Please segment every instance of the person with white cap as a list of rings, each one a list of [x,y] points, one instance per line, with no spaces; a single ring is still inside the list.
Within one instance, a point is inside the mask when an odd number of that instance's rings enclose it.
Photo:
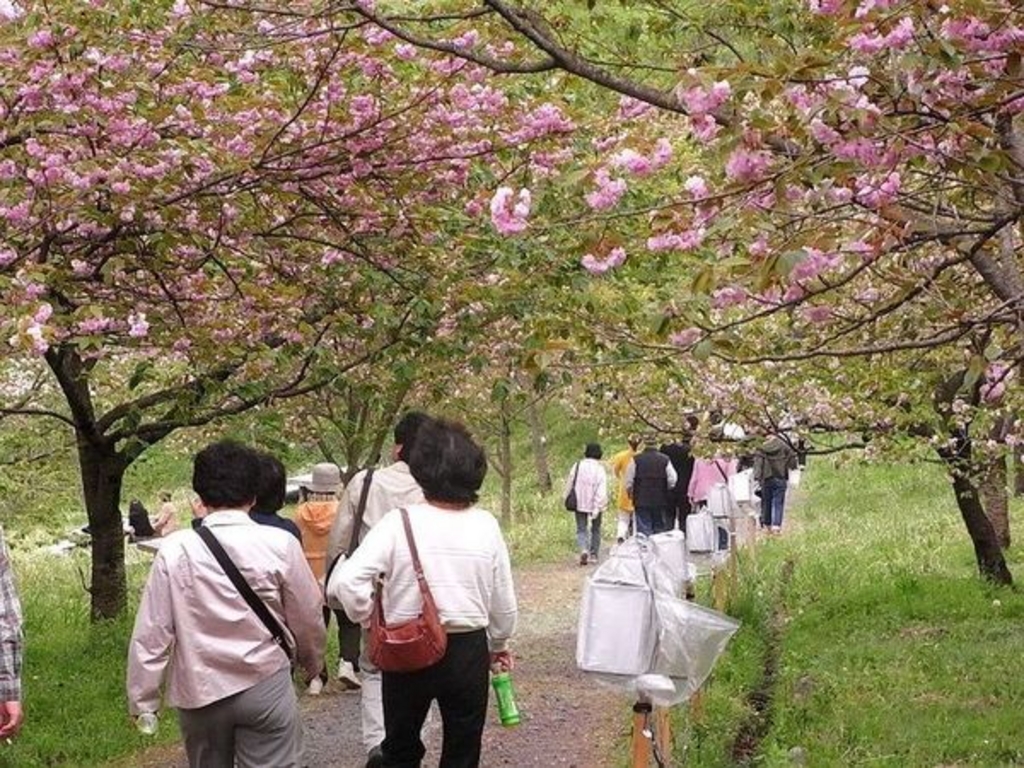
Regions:
[[[326,574],[328,538],[338,511],[338,494],[341,489],[341,475],[338,465],[326,462],[314,465],[309,482],[300,486],[300,501],[294,515],[294,520],[300,530],[302,547],[313,574],[322,585]],[[347,620],[341,611],[334,611],[338,624],[341,661],[338,678],[345,690],[357,690],[361,685],[358,677],[359,637],[343,630]],[[307,692],[311,695],[320,695],[328,678],[326,663],[320,674],[309,682]],[[325,626],[329,626],[332,611],[324,604],[323,611]]]

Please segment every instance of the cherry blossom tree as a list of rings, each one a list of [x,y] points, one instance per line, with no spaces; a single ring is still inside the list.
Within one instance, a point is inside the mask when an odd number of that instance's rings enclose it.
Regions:
[[[528,152],[567,130],[567,119],[530,101],[515,103],[487,83],[480,66],[394,47],[387,34],[359,19],[340,20],[311,6],[293,5],[288,15],[180,0],[170,3],[27,1],[0,6],[0,334],[9,361],[31,374],[45,370],[62,399],[58,406],[5,398],[0,416],[46,418],[74,435],[92,538],[92,616],[113,617],[125,606],[124,552],[118,503],[125,469],[149,447],[178,429],[199,427],[250,409],[311,393],[436,326],[443,299],[471,274],[448,267],[459,262],[466,222],[464,190],[472,173],[484,179],[492,159],[505,152]]]
[[[363,2],[359,12],[407,43],[459,56],[501,73],[558,84],[571,77],[622,98],[606,112],[617,117],[582,156],[586,175],[536,178],[526,167],[506,185],[519,192],[494,201],[494,227],[514,239],[563,224],[558,241],[584,271],[633,294],[641,307],[594,332],[603,356],[706,369],[716,360],[731,364],[733,381],[754,380],[760,385],[731,390],[740,397],[760,393],[748,410],[801,411],[804,422],[924,435],[947,463],[982,575],[1002,583],[1011,581],[996,537],[977,496],[978,450],[1004,450],[1018,441],[1012,425],[989,447],[992,424],[1017,412],[1020,396],[1011,385],[997,401],[985,395],[996,384],[1008,385],[1021,357],[1021,214],[1024,209],[1021,50],[1024,27],[1021,9],[1006,0],[957,0],[941,3],[888,0],[812,0],[808,2],[695,4],[655,0],[623,7],[607,1],[578,6],[482,0],[426,7],[415,17]],[[559,207],[543,220],[516,212],[515,200],[552,201]],[[610,21],[620,21],[615,38],[594,31]]]

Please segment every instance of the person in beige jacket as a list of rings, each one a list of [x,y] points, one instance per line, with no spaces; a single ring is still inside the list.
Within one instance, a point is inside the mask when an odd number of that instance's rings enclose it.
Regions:
[[[430,417],[420,412],[411,411],[404,414],[394,428],[393,463],[371,474],[366,469],[355,474],[343,493],[338,514],[331,532],[328,547],[328,562],[334,562],[337,557],[351,555],[350,548],[354,523],[363,489],[369,477],[365,508],[359,533],[355,540],[357,546],[372,528],[392,509],[422,502],[424,498],[422,489],[412,475],[406,462],[415,442],[416,435],[422,425],[430,421]],[[363,741],[368,753],[368,766],[376,766],[380,758],[380,746],[384,739],[384,725],[381,674],[362,653],[359,666],[362,683],[361,709]],[[364,639],[358,629],[356,639],[365,647]]]

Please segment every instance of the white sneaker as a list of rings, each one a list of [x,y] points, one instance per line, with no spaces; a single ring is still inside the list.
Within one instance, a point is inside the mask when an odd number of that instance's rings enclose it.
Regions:
[[[311,696],[319,696],[323,692],[324,684],[318,676],[308,683],[307,694]]]
[[[341,683],[344,690],[357,690],[361,688],[361,682],[351,663],[343,659],[339,661],[337,677]]]

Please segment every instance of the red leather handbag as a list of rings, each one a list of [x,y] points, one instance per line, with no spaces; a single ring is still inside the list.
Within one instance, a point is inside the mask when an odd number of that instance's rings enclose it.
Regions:
[[[406,508],[400,510],[423,603],[420,615],[413,619],[398,624],[386,625],[382,596],[383,584],[380,580],[375,586],[374,605],[370,616],[368,650],[370,661],[381,670],[387,672],[415,672],[434,665],[442,659],[446,651],[447,637],[430,590],[425,579]]]

